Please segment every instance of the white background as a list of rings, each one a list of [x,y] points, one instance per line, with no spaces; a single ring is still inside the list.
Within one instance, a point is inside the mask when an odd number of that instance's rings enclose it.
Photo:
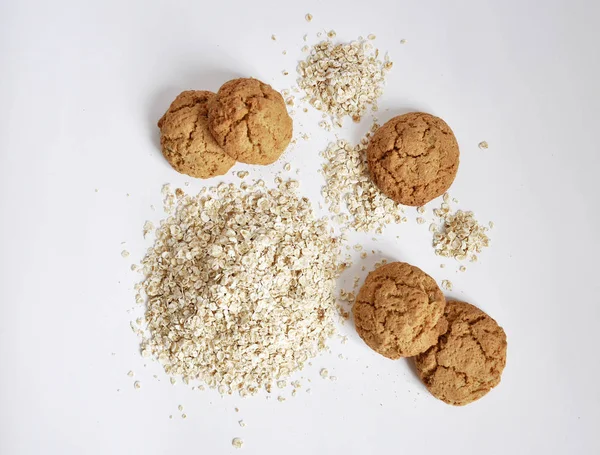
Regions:
[[[600,454],[600,413],[598,229],[599,101],[598,1],[586,1],[304,1],[284,6],[282,1],[225,2],[119,1],[0,1],[0,454],[319,454],[436,453],[455,454]],[[376,34],[375,44],[395,61],[377,117],[382,121],[409,110],[424,110],[443,117],[454,130],[461,146],[461,166],[451,194],[483,222],[493,219],[492,246],[462,274],[452,260],[441,270],[426,226],[417,225],[415,209],[407,209],[408,223],[392,227],[374,241],[372,233],[355,237],[367,247],[385,251],[384,257],[412,262],[436,277],[454,282],[453,295],[483,308],[505,328],[508,338],[508,360],[501,384],[482,400],[460,409],[434,399],[418,381],[408,361],[390,361],[370,351],[348,324],[339,329],[350,337],[347,345],[332,339],[331,349],[300,374],[305,391],[283,403],[260,396],[243,399],[171,384],[155,362],[142,360],[128,322],[138,315],[132,289],[139,276],[128,270],[152,242],[141,238],[145,219],[161,220],[161,184],[180,186],[189,179],[172,171],[159,152],[156,122],[181,89],[216,89],[228,79],[239,75],[257,77],[281,89],[291,87],[306,32],[312,44],[319,29],[336,29],[338,41]],[[295,133],[311,133],[310,141],[301,141],[282,158],[300,169],[301,190],[317,205],[322,180],[318,153],[335,136],[316,127],[320,114],[296,110]],[[370,118],[336,133],[354,142],[367,130]],[[282,163],[264,169],[237,166],[270,181]],[[325,366],[338,381],[321,380],[317,372]],[[240,453],[231,447],[233,436],[246,442]],[[362,264],[358,262],[345,276],[350,281]],[[195,192],[205,183],[197,179],[187,188]],[[476,147],[483,139],[490,144],[485,152]],[[428,204],[428,219],[440,200]],[[308,11],[315,16],[310,24],[303,19]],[[120,256],[124,248],[132,253],[126,260]],[[188,417],[182,420],[179,403]]]

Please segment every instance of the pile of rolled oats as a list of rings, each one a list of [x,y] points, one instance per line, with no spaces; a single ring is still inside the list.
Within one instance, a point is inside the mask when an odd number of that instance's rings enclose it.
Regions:
[[[297,181],[279,181],[277,189],[268,189],[262,180],[251,186],[242,181],[240,187],[223,183],[192,197],[178,192],[173,215],[163,221],[157,230],[155,243],[141,263],[145,278],[138,288],[147,296],[142,352],[143,356],[157,358],[169,375],[182,375],[184,383],[197,378],[223,394],[238,393],[242,396],[255,393],[263,387],[270,391],[271,383],[300,369],[325,346],[326,340],[335,332],[333,319],[335,312],[334,285],[339,272],[340,246],[326,220],[315,218],[308,199],[296,195]]]
[[[305,99],[314,107],[331,115],[336,126],[341,126],[343,117],[349,116],[358,123],[370,105],[372,111],[377,111],[377,99],[382,95],[386,74],[393,64],[386,55],[383,61],[379,59],[379,50],[372,50],[372,44],[359,37],[359,40],[348,43],[334,45],[330,40],[323,41],[313,46],[306,60],[300,62],[297,69],[300,76],[298,80],[299,87],[305,91],[307,95]]]
[[[325,185],[322,190],[322,194],[334,220],[345,227],[364,232],[374,231],[380,234],[387,224],[406,221],[401,207],[378,189],[370,177],[366,157],[366,150],[371,131],[355,146],[350,145],[347,141],[341,140],[330,144],[321,155],[324,159],[321,171],[325,179]],[[379,125],[373,124],[372,132],[376,130]],[[343,200],[345,209],[341,205]]]
[[[442,221],[442,226],[438,229],[437,225],[433,225],[429,228],[434,232],[433,240],[433,244],[436,254],[443,257],[451,257],[460,260],[464,260],[468,258],[472,262],[476,262],[478,258],[476,253],[481,253],[482,249],[489,246],[490,240],[487,235],[488,228],[478,223],[471,211],[466,212],[459,210],[452,212],[449,203],[450,197],[446,192],[441,208],[434,210],[435,215],[439,217]]]

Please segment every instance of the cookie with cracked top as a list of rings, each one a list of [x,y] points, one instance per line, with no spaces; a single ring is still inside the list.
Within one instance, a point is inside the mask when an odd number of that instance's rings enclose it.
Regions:
[[[448,322],[448,329],[430,349],[415,358],[416,367],[419,375],[430,392],[437,398],[449,404],[459,406],[468,404],[486,395],[491,389],[499,384],[506,361],[507,342],[505,332],[494,319],[481,310],[470,304],[458,301],[448,301],[445,310],[445,317]]]
[[[287,111],[283,96],[269,85],[253,78],[239,78],[227,82],[219,90],[214,100],[209,105],[209,125],[211,133],[227,154],[237,161],[249,164],[257,164],[266,165],[275,162],[287,147],[292,137],[293,123]]]
[[[353,308],[353,313],[357,332],[367,345],[380,354],[391,359],[414,356],[425,351],[437,342],[438,336],[446,330],[446,322],[443,316],[445,305],[445,298],[434,279],[418,268],[407,263],[393,262],[378,268],[369,274],[360,290]]]
[[[414,112],[392,118],[376,131],[367,147],[367,159],[371,178],[383,193],[398,203],[411,206],[421,206],[447,191],[455,179],[459,164],[459,149],[457,141],[451,129],[442,119],[426,113]]]
[[[197,178],[208,178],[225,174],[235,163],[234,159],[227,155],[211,135],[208,126],[208,103],[216,94],[207,91],[188,90],[179,94],[159,121],[161,149],[164,157],[176,171]]]

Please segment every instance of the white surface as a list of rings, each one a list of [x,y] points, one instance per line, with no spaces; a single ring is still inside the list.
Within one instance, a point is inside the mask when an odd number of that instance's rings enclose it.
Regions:
[[[452,454],[599,454],[598,324],[600,315],[598,271],[598,112],[600,68],[597,56],[599,1],[519,1],[412,2],[306,1],[283,7],[283,2],[138,2],[0,2],[0,15],[0,454],[232,454],[231,438],[243,437],[245,454],[439,453]],[[465,408],[450,407],[430,396],[405,361],[391,362],[369,351],[348,325],[340,329],[351,338],[346,346],[332,340],[332,353],[318,358],[302,375],[312,391],[280,403],[261,396],[243,399],[171,385],[156,363],[143,361],[129,326],[136,276],[128,268],[150,245],[141,238],[145,219],[160,220],[160,186],[167,181],[180,186],[188,179],[173,172],[158,152],[156,122],[178,91],[191,88],[216,90],[223,81],[240,74],[258,77],[281,89],[290,87],[305,32],[314,43],[317,30],[334,28],[340,41],[375,32],[379,49],[389,51],[395,64],[381,103],[380,121],[413,109],[426,110],[447,119],[461,144],[461,167],[451,194],[482,221],[494,220],[493,245],[462,275],[450,260],[443,271],[432,251],[428,227],[415,224],[415,209],[408,209],[409,224],[390,227],[377,242],[368,235],[356,236],[363,243],[385,251],[387,257],[413,262],[439,279],[451,279],[455,295],[481,307],[498,320],[508,334],[508,362],[500,386],[483,399]],[[318,113],[295,117],[296,132],[312,132],[312,139],[289,151],[284,159],[301,168],[302,189],[316,204],[320,199],[319,151],[334,136],[316,128]],[[367,121],[340,134],[354,141],[366,130]],[[322,366],[338,377],[338,382],[323,381],[317,374]],[[276,167],[251,172],[271,179]],[[491,145],[486,152],[476,147],[483,139]],[[177,405],[182,404],[188,417],[182,421]],[[315,16],[311,24],[303,19],[308,11]],[[120,256],[124,247],[132,253],[127,260]],[[134,379],[141,381],[142,390],[133,390]],[[199,189],[203,182],[195,180],[189,189]]]

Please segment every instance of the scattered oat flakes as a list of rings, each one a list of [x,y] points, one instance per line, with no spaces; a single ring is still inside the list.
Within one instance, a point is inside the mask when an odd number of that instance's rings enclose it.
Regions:
[[[283,402],[286,401],[286,398],[282,396],[278,396],[277,399],[279,402]]]
[[[238,423],[240,427],[245,427],[246,425],[246,423],[242,420],[241,419]]]
[[[433,244],[436,254],[443,257],[451,257],[459,260],[463,260],[475,253],[480,253],[484,248],[489,246],[490,240],[487,235],[488,228],[479,224],[471,211],[465,212],[458,210],[452,214],[449,202],[443,202],[440,209],[436,209],[434,212],[443,222],[440,231],[434,232],[433,240]],[[448,201],[449,197],[444,196],[444,200]]]
[[[177,382],[175,377],[170,377],[170,383],[173,385],[177,384],[175,383]]]
[[[297,84],[306,94],[305,100],[317,109],[325,112],[333,117],[335,125],[341,126],[343,117],[348,116],[358,123],[370,105],[372,111],[377,111],[377,100],[383,92],[386,72],[392,67],[387,54],[383,61],[379,60],[379,51],[370,52],[367,43],[362,40],[341,44],[334,45],[331,40],[327,40],[314,45],[305,61],[301,61],[298,66],[299,79]]]
[[[423,224],[427,221],[425,219],[421,217],[417,217],[416,220],[417,223],[419,224]]]
[[[123,250],[121,253],[121,255],[123,258],[127,258],[130,254],[127,250]]]
[[[187,418],[187,414],[183,413],[181,415],[182,419],[186,419]]]
[[[238,171],[237,173],[237,177],[241,179],[242,179],[246,178],[249,174],[249,172],[247,171]]]
[[[320,376],[323,378],[327,378],[329,373],[327,369],[324,368],[320,370]]]
[[[141,387],[141,383],[139,381],[135,381],[134,384],[134,388],[136,389],[140,389]]]
[[[236,449],[240,449],[242,448],[244,443],[242,439],[237,437],[232,439],[232,446],[236,448]]]
[[[277,39],[276,35],[272,34],[271,37],[272,40],[274,41],[278,40]]]
[[[376,39],[376,35],[372,34],[370,34],[366,37],[370,40],[374,40]]]
[[[366,147],[369,137],[369,133],[359,144],[353,147],[345,139],[330,144],[321,155],[324,159],[322,165],[321,172],[325,179],[325,185],[322,189],[322,194],[330,212],[336,215],[335,221],[345,227],[364,232],[374,231],[380,234],[388,223],[402,223],[402,210],[400,206],[381,192],[375,185],[370,177],[366,157]],[[346,210],[342,211],[342,201]]]
[[[305,18],[307,22],[311,22],[313,18],[312,13],[311,15],[310,13],[305,15]]]
[[[405,44],[407,43],[407,39],[401,39],[400,42],[400,44]]]
[[[327,34],[328,38],[332,38],[331,39],[335,37],[336,36],[336,32],[334,30],[330,30]]]
[[[494,228],[494,222],[492,221],[491,220],[488,224],[489,228],[492,229]]]
[[[483,141],[478,144],[479,148],[483,150],[484,149],[488,149],[489,146],[487,142],[485,141]]]
[[[332,381],[337,381],[337,377],[335,376],[331,376],[328,378]]]
[[[244,190],[225,183],[194,196],[187,196],[177,201],[174,214],[162,222],[156,232],[156,241],[142,262],[145,278],[138,288],[148,298],[145,322],[148,333],[138,333],[142,338],[142,349],[147,349],[161,364],[169,376],[182,375],[185,382],[198,379],[222,393],[238,392],[242,396],[253,394],[275,379],[279,380],[302,368],[307,361],[325,347],[326,340],[334,333],[334,283],[341,270],[338,261],[340,242],[332,236],[326,220],[315,218],[308,200],[296,195],[297,181],[280,181],[276,189],[268,189],[262,180]]]
[[[464,272],[466,271],[466,267],[463,265],[462,264],[459,268],[459,271]]]
[[[134,376],[134,372],[132,371],[130,371],[126,374],[130,377],[133,377]]]
[[[291,165],[290,163],[286,163],[283,167],[283,169],[287,172],[289,172],[291,169]]]

